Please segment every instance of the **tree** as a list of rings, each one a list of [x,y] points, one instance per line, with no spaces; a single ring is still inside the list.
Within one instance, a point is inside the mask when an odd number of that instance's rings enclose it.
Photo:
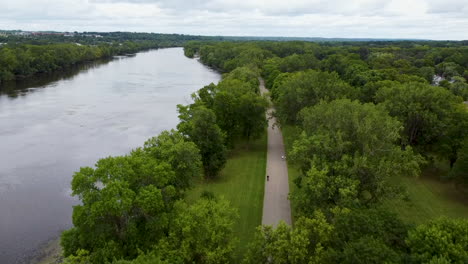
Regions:
[[[227,135],[227,141],[230,146],[238,139],[243,138],[248,139],[255,138],[262,134],[267,126],[265,112],[268,105],[266,99],[254,92],[249,84],[236,79],[228,79],[219,83],[213,95],[213,104],[212,109],[216,115],[216,119],[219,126]]]
[[[366,236],[354,241],[348,243],[345,247],[343,251],[337,259],[335,259],[336,263],[356,264],[363,263],[361,264],[372,263],[401,263],[401,259],[400,255],[391,248],[383,243],[380,239],[372,237]]]
[[[453,83],[450,84],[449,89],[452,93],[461,97],[466,101],[468,100],[468,85],[466,81],[463,77],[457,76],[456,76],[451,79],[453,79]]]
[[[243,66],[245,67],[240,67],[236,68],[232,71],[227,74],[224,75],[223,80],[223,81],[230,80],[239,80],[245,83],[247,83],[251,86],[252,92],[257,93],[259,93],[259,86],[258,73],[253,69]]]
[[[228,263],[231,258],[236,241],[234,238],[234,224],[238,216],[236,210],[232,209],[227,201],[222,199],[206,199],[202,198],[192,205],[188,205],[184,202],[176,202],[173,216],[167,237],[163,238],[156,247],[155,251],[161,255],[162,259],[172,263]]]
[[[143,151],[158,160],[164,161],[171,165],[172,170],[174,171],[176,175],[174,184],[177,188],[186,189],[192,186],[193,180],[201,177],[202,157],[200,151],[196,144],[187,140],[181,133],[173,130],[169,131],[163,131],[159,136],[151,138],[144,143]]]
[[[466,137],[463,142],[461,148],[457,151],[457,155],[458,157],[453,167],[450,172],[450,177],[455,179],[460,184],[464,185],[464,187],[468,186],[468,137]]]
[[[421,67],[419,70],[419,75],[425,79],[430,83],[432,83],[435,75],[435,69],[433,67],[429,67],[427,66],[425,67]]]
[[[203,166],[206,177],[210,178],[215,177],[224,166],[226,162],[227,149],[224,144],[225,142],[225,133],[220,129],[216,123],[216,117],[213,111],[205,107],[194,104],[194,105],[185,107],[178,104],[179,118],[181,121],[178,126],[179,130],[198,146],[201,156]]]
[[[460,76],[463,72],[463,67],[462,67],[456,63],[452,62],[444,62],[437,65],[436,66],[436,70],[437,74],[445,78],[447,78],[449,79],[455,76]]]
[[[383,81],[379,81],[373,82],[375,81],[367,82],[363,87],[362,85],[361,92],[360,101],[364,103],[372,102],[376,103],[375,96],[376,94],[381,88],[386,87],[391,87],[399,85],[399,83],[395,81],[385,80]]]
[[[15,77],[13,72],[16,67],[17,61],[14,51],[7,47],[5,47],[0,49],[0,83],[5,80],[11,80]]]
[[[384,87],[377,92],[376,98],[377,102],[381,103],[389,112],[393,116],[399,119],[404,126],[402,137],[402,143],[405,145],[410,145],[421,150],[427,150],[432,148],[440,141],[441,137],[447,133],[447,128],[454,125],[452,116],[457,110],[460,99],[455,96],[448,91],[442,88],[420,83],[405,83],[407,84],[398,85],[391,87]]]
[[[277,111],[282,121],[293,125],[297,120],[297,115],[299,111],[305,107],[314,105],[318,103],[322,100],[329,101],[341,98],[357,98],[357,90],[353,89],[350,85],[340,79],[338,75],[339,74],[310,70],[302,72],[294,73],[282,82],[281,86],[276,87],[277,91],[271,91],[276,94],[275,104],[277,108]]]
[[[243,262],[247,264],[262,263],[289,264],[312,263],[323,263],[322,259],[324,255],[324,249],[323,245],[328,242],[334,227],[327,222],[325,216],[319,211],[315,211],[311,218],[302,217],[297,220],[294,229],[282,222],[274,229],[270,226],[264,226],[258,227],[253,241],[249,246]]]
[[[330,245],[339,255],[346,247],[351,242],[355,242],[363,238],[367,239],[372,238],[377,239],[383,244],[389,248],[402,252],[406,250],[405,239],[407,235],[408,226],[399,219],[397,215],[390,211],[384,207],[380,206],[371,208],[361,208],[349,210],[342,210],[334,212],[333,216],[334,230],[331,240]],[[340,262],[338,258],[335,262]]]
[[[158,254],[158,253],[153,251],[147,254],[145,254],[139,255],[136,259],[132,260],[121,260],[113,262],[115,264],[171,264],[170,262],[161,260],[161,258]],[[84,263],[79,263],[82,264],[86,264]]]
[[[433,261],[434,257],[440,258],[444,258],[452,263],[466,263],[468,260],[468,221],[464,219],[455,219],[441,218],[419,226],[412,230],[410,230],[406,242],[409,248],[412,259],[416,262],[423,263]]]
[[[131,155],[118,157],[110,157],[99,160],[96,164],[96,168],[84,167],[74,174],[72,182],[72,195],[76,196],[81,200],[81,204],[74,207],[73,214],[73,228],[64,232],[62,236],[62,245],[65,257],[76,254],[80,249],[88,251],[91,262],[96,263],[101,263],[121,258],[133,258],[137,256],[139,250],[147,250],[164,235],[169,223],[169,213],[175,201],[181,197],[174,185],[177,177],[168,163],[157,160],[141,151],[135,151]]]
[[[385,196],[394,194],[395,190],[388,180],[392,177],[403,176],[416,176],[419,172],[420,157],[413,154],[411,147],[404,150],[397,146],[401,124],[398,120],[389,116],[383,108],[370,104],[363,104],[345,99],[328,102],[322,102],[313,107],[305,108],[299,115],[302,121],[303,134],[294,142],[290,157],[300,168],[303,175],[296,180],[298,187],[291,197],[298,205],[299,212],[309,213],[319,208],[327,210],[336,206],[355,206],[357,202],[367,204],[378,202]]]

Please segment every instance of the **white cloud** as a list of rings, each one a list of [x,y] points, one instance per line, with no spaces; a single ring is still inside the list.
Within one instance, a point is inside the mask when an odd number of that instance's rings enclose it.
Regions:
[[[468,39],[468,1],[464,0],[294,0],[253,0],[247,1],[233,0],[75,0],[1,0],[0,7],[2,14],[0,21],[0,28],[33,30],[94,31],[138,31],[211,35],[238,35],[330,37],[414,38],[435,39]]]

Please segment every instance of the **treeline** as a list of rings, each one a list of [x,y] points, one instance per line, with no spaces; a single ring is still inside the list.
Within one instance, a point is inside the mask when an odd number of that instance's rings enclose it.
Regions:
[[[338,73],[341,79],[356,87],[361,87],[368,83],[386,80],[402,82],[414,81],[432,84],[435,77],[439,77],[437,84],[468,100],[467,84],[468,74],[468,46],[463,46],[461,42],[391,42],[385,46],[383,42],[358,43],[350,42],[340,46],[336,41],[322,44],[307,42],[224,42],[212,45],[208,42],[198,41],[191,41],[185,47],[187,56],[192,57],[197,52],[205,64],[225,72],[233,70],[236,65],[243,65],[249,63],[262,64],[267,85],[271,88],[275,79],[279,74],[299,71],[307,69],[316,69]]]
[[[429,43],[406,43],[402,46],[394,45],[374,47],[369,45],[357,46],[350,45],[340,46],[302,42],[286,42],[210,43],[190,42],[185,50],[188,56],[199,55],[201,62],[227,73],[238,67],[258,67],[271,93],[282,126],[294,127],[298,131],[296,140],[289,151],[289,159],[300,168],[301,174],[295,181],[296,187],[290,195],[296,220],[293,228],[281,223],[277,229],[265,226],[259,228],[244,260],[245,263],[464,263],[468,261],[468,221],[442,218],[417,226],[407,225],[383,205],[388,199],[405,199],[404,187],[391,180],[402,177],[417,177],[423,168],[435,160],[443,160],[452,168],[449,176],[463,188],[468,183],[467,166],[468,111],[463,102],[468,93],[467,77],[468,51],[467,47],[438,47]]]
[[[123,43],[105,44],[94,46],[77,44],[61,43],[42,45],[32,45],[28,44],[14,45],[7,45],[0,47],[0,82],[5,81],[28,77],[40,73],[48,73],[62,69],[76,64],[114,56],[133,53],[143,50],[160,47],[158,43],[150,42],[121,42]]]
[[[38,32],[34,34],[29,34],[17,35],[22,32],[12,31],[0,31],[0,43],[15,44],[24,44],[41,45],[55,43],[77,43],[91,45],[97,45],[105,43],[123,42],[127,41],[136,42],[145,41],[158,42],[163,47],[182,46],[188,41],[202,41],[207,40],[216,41],[223,40],[223,37],[193,36],[194,35],[172,34],[148,33],[126,32],[69,32],[65,34],[57,32]]]
[[[0,82],[28,77],[38,73],[48,73],[80,63],[111,57],[117,55],[122,55],[135,53],[139,51],[158,48],[173,47],[182,47],[187,41],[196,40],[216,40],[219,38],[213,37],[194,36],[174,34],[138,33],[124,32],[89,32],[79,33],[75,32],[72,36],[67,36],[54,34],[32,35],[23,36],[11,34],[0,36]]]
[[[228,74],[223,75],[223,79],[217,85],[211,84],[201,89],[193,95],[193,103],[185,106],[178,104],[180,122],[176,130],[166,131],[157,136],[146,141],[143,147],[135,149],[129,155],[100,159],[93,168],[84,167],[74,174],[72,182],[72,194],[80,199],[81,203],[73,208],[73,228],[62,233],[61,242],[66,263],[230,263],[237,240],[233,228],[238,216],[236,210],[230,207],[227,201],[208,192],[204,193],[196,202],[188,204],[184,199],[186,191],[200,178],[215,178],[224,166],[230,149],[240,140],[244,141],[257,138],[263,133],[267,125],[265,117],[267,102],[259,93],[259,70],[254,68],[240,67]]]

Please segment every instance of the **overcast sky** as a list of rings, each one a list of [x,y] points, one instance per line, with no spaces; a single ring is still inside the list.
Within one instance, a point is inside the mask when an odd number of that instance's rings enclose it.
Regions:
[[[468,0],[252,0],[136,0],[0,0],[0,29],[75,31],[128,31],[193,34],[198,35],[265,36],[328,37],[364,38],[410,38],[433,39],[468,39]]]

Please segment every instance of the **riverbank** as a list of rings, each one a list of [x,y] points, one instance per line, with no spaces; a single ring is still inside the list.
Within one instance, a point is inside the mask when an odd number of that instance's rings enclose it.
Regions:
[[[63,262],[62,249],[60,245],[60,236],[45,243],[38,248],[34,255],[27,257],[25,263],[36,264],[57,264]]]
[[[8,57],[9,65],[4,67],[0,73],[0,85],[7,82],[28,80],[33,79],[45,74],[52,74],[64,71],[74,67],[95,62],[101,60],[110,60],[116,56],[133,56],[137,53],[160,48],[159,43],[144,44],[132,43],[121,43],[94,45],[83,45],[76,43],[55,43],[44,45],[30,45],[6,46],[1,48],[0,51]]]

